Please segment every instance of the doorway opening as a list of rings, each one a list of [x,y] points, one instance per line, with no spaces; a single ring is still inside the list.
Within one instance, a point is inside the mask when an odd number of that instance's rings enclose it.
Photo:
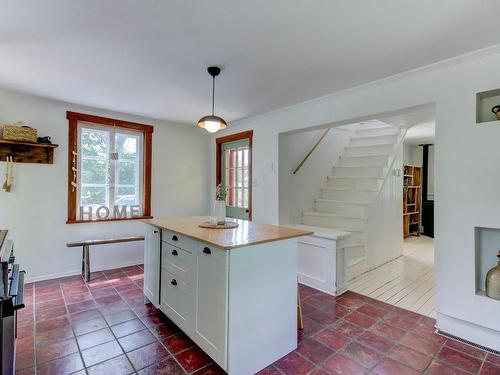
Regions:
[[[436,314],[435,307],[434,246],[434,158],[435,122],[434,118],[429,118],[407,129],[403,143],[403,157],[401,187],[403,194],[402,220],[403,238],[403,252],[401,256],[379,267],[361,275],[350,282],[349,289],[359,293],[402,308],[435,318]]]
[[[228,217],[246,220],[251,220],[252,216],[252,145],[253,131],[247,131],[215,139],[216,140],[216,185],[221,184],[227,188],[226,203],[226,214]]]

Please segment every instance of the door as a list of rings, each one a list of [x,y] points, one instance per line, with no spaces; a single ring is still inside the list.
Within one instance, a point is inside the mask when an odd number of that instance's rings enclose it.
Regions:
[[[227,187],[226,206],[227,207],[226,214],[228,217],[249,220],[250,206],[249,204],[250,200],[250,143],[248,138],[236,141],[223,143],[221,147],[222,158],[221,173],[221,181],[223,185]]]
[[[159,307],[160,277],[160,251],[161,243],[160,230],[154,226],[148,225],[145,236],[144,270],[144,293],[146,297],[154,306]]]

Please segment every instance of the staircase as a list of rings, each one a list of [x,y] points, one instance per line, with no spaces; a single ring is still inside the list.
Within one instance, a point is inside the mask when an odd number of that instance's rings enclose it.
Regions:
[[[311,226],[340,229],[351,232],[347,248],[348,268],[349,280],[387,261],[382,255],[373,254],[367,257],[367,233],[370,220],[371,209],[378,198],[384,182],[388,176],[388,172],[398,151],[403,135],[400,128],[384,124],[378,122],[377,126],[367,128],[365,126],[356,130],[335,167],[331,176],[327,176],[326,184],[321,187],[320,198],[315,199],[313,211],[302,211],[302,223]],[[377,264],[379,258],[382,263]]]

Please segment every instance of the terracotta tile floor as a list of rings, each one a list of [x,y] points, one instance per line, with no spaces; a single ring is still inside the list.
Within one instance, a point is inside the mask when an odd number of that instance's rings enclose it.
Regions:
[[[142,296],[143,272],[140,265],[93,273],[91,282],[86,283],[78,276],[40,282],[27,285],[26,297],[27,307],[20,311],[16,363],[18,374],[43,374],[52,375],[75,374],[181,374],[214,375],[224,373],[197,346],[160,312],[150,305],[144,305]],[[341,374],[353,375],[358,374],[401,375],[408,374],[500,374],[500,357],[436,335],[433,331],[433,319],[351,292],[336,298],[301,285],[305,328],[299,332],[299,348],[258,374],[260,375]]]

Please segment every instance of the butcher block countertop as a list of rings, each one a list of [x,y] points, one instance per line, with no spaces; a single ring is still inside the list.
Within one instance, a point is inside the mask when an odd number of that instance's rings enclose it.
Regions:
[[[257,224],[249,221],[236,219],[227,219],[239,223],[238,228],[228,229],[214,229],[200,228],[199,224],[209,221],[209,217],[186,217],[184,218],[158,219],[148,219],[143,221],[154,226],[184,235],[193,239],[213,245],[226,250],[247,246],[305,236],[314,234],[310,231],[265,224]]]

